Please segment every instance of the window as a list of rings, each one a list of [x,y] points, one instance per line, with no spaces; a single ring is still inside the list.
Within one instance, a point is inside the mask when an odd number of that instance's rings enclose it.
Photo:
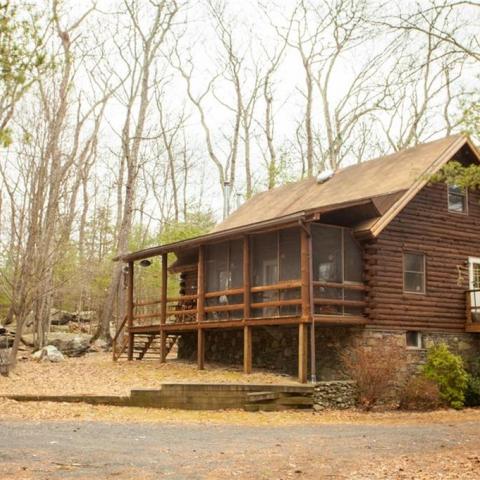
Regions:
[[[426,289],[425,286],[425,255],[422,253],[404,253],[404,291],[414,293],[425,294]]]
[[[252,286],[266,286],[300,279],[300,228],[291,228],[274,232],[254,235],[250,236],[251,258],[251,278]],[[268,290],[252,293],[251,301],[258,304],[286,300],[296,300],[300,298],[300,288],[290,288],[288,289],[280,289]],[[268,317],[282,315],[299,315],[299,305],[287,305],[279,307],[257,307],[252,309],[252,317]]]
[[[206,291],[208,292],[224,290],[241,287],[243,284],[243,274],[242,265],[243,257],[242,242],[237,240],[235,241],[225,242],[206,246]]]
[[[420,349],[423,347],[422,336],[421,332],[417,331],[407,331],[406,334],[406,344],[407,348],[416,349]]]
[[[467,197],[466,190],[460,186],[454,185],[448,185],[448,209],[450,212],[461,213],[467,213]]]
[[[315,304],[315,314],[360,315],[363,314],[363,308],[354,303],[364,301],[364,292],[354,288],[348,288],[347,284],[361,284],[363,269],[362,252],[361,248],[354,238],[352,232],[348,229],[320,224],[312,224],[313,281],[322,283],[326,285],[314,285],[314,297],[332,300],[339,300],[338,305],[333,302]],[[350,300],[352,305],[347,305]]]

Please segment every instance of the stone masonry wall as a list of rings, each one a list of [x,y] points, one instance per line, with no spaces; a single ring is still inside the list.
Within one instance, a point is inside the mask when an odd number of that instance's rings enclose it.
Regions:
[[[407,364],[403,366],[411,373],[425,361],[427,348],[435,343],[445,342],[453,352],[461,354],[467,362],[475,356],[480,354],[480,335],[467,333],[450,333],[422,332],[424,349],[411,349],[406,347],[405,331],[397,330],[389,331],[350,327],[330,327],[316,326],[316,356],[317,380],[342,380],[347,378],[342,369],[341,352],[351,346],[362,346],[369,349],[375,349],[387,344],[407,349]],[[276,326],[278,327],[255,327],[252,334],[253,362],[254,368],[262,368],[281,372],[296,376],[298,353],[298,331],[296,327]],[[243,332],[238,330],[206,330],[205,347],[205,361],[241,366],[243,357]],[[196,335],[192,333],[184,333],[179,342],[178,357],[194,361],[196,357]]]
[[[355,407],[356,401],[357,391],[355,382],[351,381],[339,381],[329,381],[319,382],[315,385],[313,395],[313,407],[315,411],[321,411],[327,409],[346,409]]]

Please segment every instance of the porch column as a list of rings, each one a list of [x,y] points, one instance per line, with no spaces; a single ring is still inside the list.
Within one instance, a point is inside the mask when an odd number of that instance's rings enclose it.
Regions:
[[[311,245],[309,229],[304,225],[301,229],[301,310],[301,322],[298,326],[298,378],[301,383],[306,383],[307,379],[308,336],[308,330],[307,325],[312,322],[312,289],[311,264]]]
[[[196,315],[197,323],[197,363],[200,370],[204,369],[205,336],[205,332],[201,327],[200,323],[204,321],[205,317],[205,270],[204,251],[204,247],[202,244],[199,248],[198,257],[198,267],[197,290],[197,311]]]
[[[250,374],[252,370],[252,326],[244,326],[244,334],[243,338],[244,342],[244,356],[243,360],[244,366],[244,373]]]
[[[243,295],[243,301],[244,305],[243,312],[244,321],[251,317],[251,309],[250,304],[251,298],[250,291],[251,287],[250,282],[250,260],[249,241],[249,237],[245,236],[243,240],[243,284],[244,288]],[[244,366],[244,373],[250,374],[252,370],[252,327],[245,325],[243,338],[244,346],[243,362]]]
[[[168,281],[168,254],[162,254],[162,261],[161,284],[161,299],[160,322],[160,362],[165,364],[166,358],[166,341],[167,335],[163,328],[166,322],[167,303]]]
[[[128,270],[127,293],[127,314],[128,336],[128,360],[133,361],[134,341],[134,334],[132,330],[133,325],[134,307],[134,295],[133,291],[134,287],[134,262],[129,260],[128,265]]]
[[[298,326],[298,378],[301,383],[306,383],[307,379],[307,355],[308,345],[307,340],[308,336],[307,323],[300,323]]]

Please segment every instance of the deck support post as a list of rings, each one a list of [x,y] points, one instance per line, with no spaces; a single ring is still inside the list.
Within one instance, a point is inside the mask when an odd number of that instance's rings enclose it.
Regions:
[[[197,363],[199,371],[204,369],[205,349],[205,333],[204,329],[200,328],[199,328],[197,332]]]
[[[250,374],[252,370],[252,326],[245,326],[244,329],[244,337],[243,335],[244,347],[243,361],[244,367],[244,373]]]
[[[197,325],[197,363],[200,370],[204,370],[205,344],[205,332],[201,327],[200,323],[204,321],[205,317],[205,257],[204,247],[202,244],[199,248],[198,257],[198,266],[197,289],[197,311],[196,315]]]
[[[167,303],[168,279],[168,254],[164,253],[162,256],[161,284],[161,299],[160,322],[160,363],[165,363],[166,359],[166,335],[162,327],[166,322]]]
[[[167,356],[166,347],[166,341],[167,337],[166,333],[162,328],[160,331],[160,363],[165,363],[166,361],[166,354]]]
[[[300,323],[298,327],[298,380],[302,383],[306,383],[307,379],[307,357],[308,345],[307,340],[308,336],[307,323]]]
[[[127,314],[128,336],[128,360],[131,361],[133,360],[134,346],[134,334],[132,330],[133,325],[134,307],[134,263],[133,261],[128,261],[128,270],[127,293]]]
[[[301,224],[301,302],[302,310],[301,315],[303,322],[309,322],[299,324],[298,337],[298,377],[300,382],[306,383],[307,379],[308,336],[308,324],[312,324],[312,330],[311,334],[312,338],[311,350],[312,376],[312,380],[315,375],[314,370],[315,355],[314,350],[314,334],[313,315],[314,311],[313,298],[312,263],[312,247],[310,225]]]
[[[243,314],[244,320],[250,318],[251,314],[251,299],[250,264],[249,237],[244,235],[243,242],[243,285],[244,289],[243,296],[243,301],[244,305]],[[244,354],[243,358],[244,368],[244,373],[249,374],[252,370],[252,327],[248,326],[245,326],[243,339],[244,345]]]

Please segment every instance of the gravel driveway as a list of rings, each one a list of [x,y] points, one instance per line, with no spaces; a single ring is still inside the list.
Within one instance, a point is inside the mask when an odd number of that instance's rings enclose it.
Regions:
[[[474,452],[480,452],[480,425],[476,422],[447,424],[397,425],[326,425],[249,427],[245,426],[173,424],[113,424],[102,422],[0,422],[0,479],[79,479],[107,478],[128,479],[172,478],[176,479],[279,478],[413,478],[404,467],[406,463],[415,470],[415,478],[440,478],[430,469],[439,466],[439,460],[446,460],[447,469],[460,454],[474,456],[465,458],[466,464],[451,477],[447,474],[441,478],[479,478],[480,474],[480,461]]]

